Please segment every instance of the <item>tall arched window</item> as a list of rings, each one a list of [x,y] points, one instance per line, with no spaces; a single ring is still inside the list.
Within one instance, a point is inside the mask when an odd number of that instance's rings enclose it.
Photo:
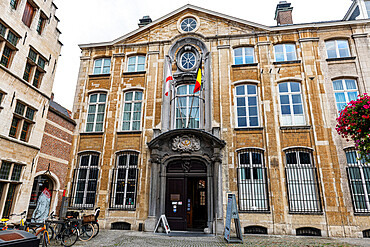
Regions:
[[[136,194],[137,190],[138,170],[138,152],[129,152],[125,151],[118,154],[116,160],[116,167],[114,171],[111,196],[110,207],[125,210],[134,210],[136,207]]]
[[[268,195],[266,173],[266,169],[264,163],[263,151],[258,149],[245,149],[238,152],[238,181],[239,203],[239,209],[242,211],[268,211],[269,209]]]
[[[348,166],[347,169],[353,203],[355,213],[370,213],[370,165],[363,160],[359,160],[359,157],[357,153],[354,149],[347,149],[346,152],[346,157]]]
[[[317,175],[317,171],[315,167],[314,167],[312,154],[309,149],[300,148],[288,149],[290,150],[285,151],[286,159],[286,180],[288,193],[289,211],[293,213],[318,213],[322,211],[319,191]]]
[[[176,88],[175,107],[176,105],[175,120],[175,128],[179,129],[180,128],[200,128],[200,99],[199,97],[200,93],[199,91],[193,94],[194,88],[194,84],[187,84],[185,85],[181,85]]]
[[[281,117],[281,125],[285,126],[300,125],[304,125],[306,124],[305,120],[303,103],[302,96],[301,84],[297,82],[282,82],[284,83],[279,83],[278,87],[279,91],[279,98]]]
[[[79,163],[78,168],[74,170],[73,195],[71,201],[71,206],[75,207],[84,208],[93,208],[95,201],[95,196],[97,192],[98,173],[99,169],[98,167],[99,159],[99,153],[86,153],[79,156]]]
[[[103,127],[105,111],[106,101],[106,93],[94,93],[89,95],[88,111],[87,115],[86,126],[86,132],[98,132],[103,131]]]
[[[258,102],[257,87],[256,85],[238,85],[235,89],[236,104],[237,116],[237,127],[255,127],[259,126]]]

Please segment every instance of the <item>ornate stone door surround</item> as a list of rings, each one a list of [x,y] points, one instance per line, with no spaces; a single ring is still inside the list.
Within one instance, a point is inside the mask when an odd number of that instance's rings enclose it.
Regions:
[[[222,186],[221,151],[226,143],[210,133],[201,130],[193,129],[177,129],[168,131],[159,135],[149,142],[148,146],[151,151],[150,158],[151,174],[148,217],[145,223],[145,230],[150,231],[154,230],[156,222],[160,215],[165,213],[166,179],[166,168],[169,163],[175,161],[182,162],[185,166],[193,160],[203,162],[207,167],[207,209],[208,227],[204,230],[210,233],[213,232],[214,225],[216,221],[216,214],[218,224],[217,228],[222,229],[223,224],[222,219]]]

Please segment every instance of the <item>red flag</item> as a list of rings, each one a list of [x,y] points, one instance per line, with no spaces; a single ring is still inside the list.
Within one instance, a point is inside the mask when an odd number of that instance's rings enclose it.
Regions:
[[[168,66],[166,71],[165,80],[165,96],[168,96],[169,95],[170,87],[170,81],[172,81],[173,80],[171,64],[169,60],[168,62]]]
[[[202,61],[201,59],[197,72],[197,76],[195,85],[193,93],[194,93],[198,92],[201,88],[202,71]]]

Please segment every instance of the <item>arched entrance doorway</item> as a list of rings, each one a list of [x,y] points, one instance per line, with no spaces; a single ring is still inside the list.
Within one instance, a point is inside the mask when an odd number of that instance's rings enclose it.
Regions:
[[[203,231],[207,226],[207,167],[203,162],[197,161],[174,161],[168,164],[166,172],[166,202],[165,213],[171,229],[176,230],[198,230]]]
[[[52,179],[49,176],[45,175],[40,175],[36,177],[35,177],[32,189],[32,191],[30,199],[28,211],[27,218],[31,218],[32,215],[36,207],[37,203],[37,201],[45,186],[47,186],[48,190],[52,192],[54,188],[54,183]],[[50,202],[51,202],[53,198],[50,198]]]

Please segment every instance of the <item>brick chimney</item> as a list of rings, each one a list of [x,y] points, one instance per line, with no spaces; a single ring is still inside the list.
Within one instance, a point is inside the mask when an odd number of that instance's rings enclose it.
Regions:
[[[274,21],[275,20],[277,21],[277,25],[284,25],[293,24],[292,15],[292,13],[293,7],[291,7],[291,3],[287,3],[286,1],[280,1],[276,8]]]

